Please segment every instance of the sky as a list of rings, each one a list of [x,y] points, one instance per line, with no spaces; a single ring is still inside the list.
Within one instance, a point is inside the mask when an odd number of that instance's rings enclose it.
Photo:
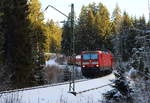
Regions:
[[[88,5],[88,4],[93,2],[97,3],[97,4],[101,2],[102,3],[107,7],[111,15],[116,5],[117,4],[118,4],[120,8],[122,13],[125,11],[129,13],[130,16],[134,16],[139,17],[143,15],[147,18],[146,19],[147,21],[149,17],[148,14],[148,0],[40,0],[42,8],[43,11],[49,4],[55,7],[61,11],[65,14],[68,15],[68,14],[71,10],[71,3],[75,3],[74,4],[75,9],[74,7],[76,15],[77,18],[80,13],[80,11],[83,5]],[[67,20],[67,18],[55,10],[49,7],[44,13],[46,22],[48,19],[52,19],[57,22],[60,23],[62,21]]]

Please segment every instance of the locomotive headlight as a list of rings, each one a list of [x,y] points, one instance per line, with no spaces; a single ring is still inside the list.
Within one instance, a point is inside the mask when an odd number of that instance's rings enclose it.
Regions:
[[[84,68],[85,66],[86,65],[81,66]]]
[[[98,63],[96,66],[97,67],[99,67]]]

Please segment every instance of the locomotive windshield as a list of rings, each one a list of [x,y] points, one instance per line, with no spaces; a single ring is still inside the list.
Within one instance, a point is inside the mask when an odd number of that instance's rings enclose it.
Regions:
[[[98,59],[98,54],[83,54],[83,60],[89,60],[89,59],[93,60]]]

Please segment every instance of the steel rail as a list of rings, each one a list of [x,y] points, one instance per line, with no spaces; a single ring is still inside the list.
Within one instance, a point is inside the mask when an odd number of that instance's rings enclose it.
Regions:
[[[104,87],[109,86],[112,84],[113,84],[115,83],[111,83],[107,84],[97,87],[85,90],[75,93],[77,94],[75,95],[87,92],[93,90],[99,89]]]
[[[10,93],[22,91],[30,90],[43,88],[52,87],[64,85],[69,84],[69,81],[67,82],[58,83],[54,84],[50,84],[39,86],[32,87],[26,88],[17,89],[5,91],[1,91],[0,94],[1,96],[1,94]],[[82,80],[78,80],[74,81],[77,82],[75,83],[82,82],[90,80],[93,80],[91,79],[80,79]]]

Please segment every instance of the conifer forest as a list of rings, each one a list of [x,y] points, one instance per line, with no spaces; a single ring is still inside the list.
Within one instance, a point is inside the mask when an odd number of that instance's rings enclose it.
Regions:
[[[69,12],[68,16],[67,21],[65,21],[61,27],[58,22],[57,22],[52,19],[45,21],[44,13],[41,9],[41,4],[39,0],[0,0],[0,91],[4,91],[17,89],[38,86],[48,84],[52,82],[51,79],[46,79],[47,75],[45,73],[49,74],[49,78],[52,72],[47,69],[45,65],[49,58],[48,53],[55,53],[61,55],[65,58],[69,57],[73,55],[80,55],[81,51],[110,50],[114,57],[115,66],[114,66],[116,79],[113,81],[114,85],[111,85],[113,89],[104,94],[104,100],[99,103],[150,103],[150,20],[146,20],[145,15],[138,17],[129,15],[127,11],[121,11],[121,8],[118,3],[114,8],[113,12],[110,12],[106,6],[102,3],[91,3],[87,5],[83,5],[80,12],[78,18],[75,14],[75,18],[73,28],[74,36],[73,38],[72,32],[72,28],[70,23],[71,19],[71,15]],[[135,79],[137,75],[141,78],[135,82],[134,88],[131,88],[127,80],[126,75],[128,71],[132,79]],[[144,94],[148,94],[144,102],[138,97],[141,96],[137,93],[141,93],[144,99]],[[58,74],[60,77],[61,69]],[[146,90],[142,88],[139,87],[146,87]],[[66,74],[68,71],[64,69]],[[51,68],[54,70],[55,66]],[[72,46],[74,42],[74,47]],[[67,81],[68,79],[63,80]]]

